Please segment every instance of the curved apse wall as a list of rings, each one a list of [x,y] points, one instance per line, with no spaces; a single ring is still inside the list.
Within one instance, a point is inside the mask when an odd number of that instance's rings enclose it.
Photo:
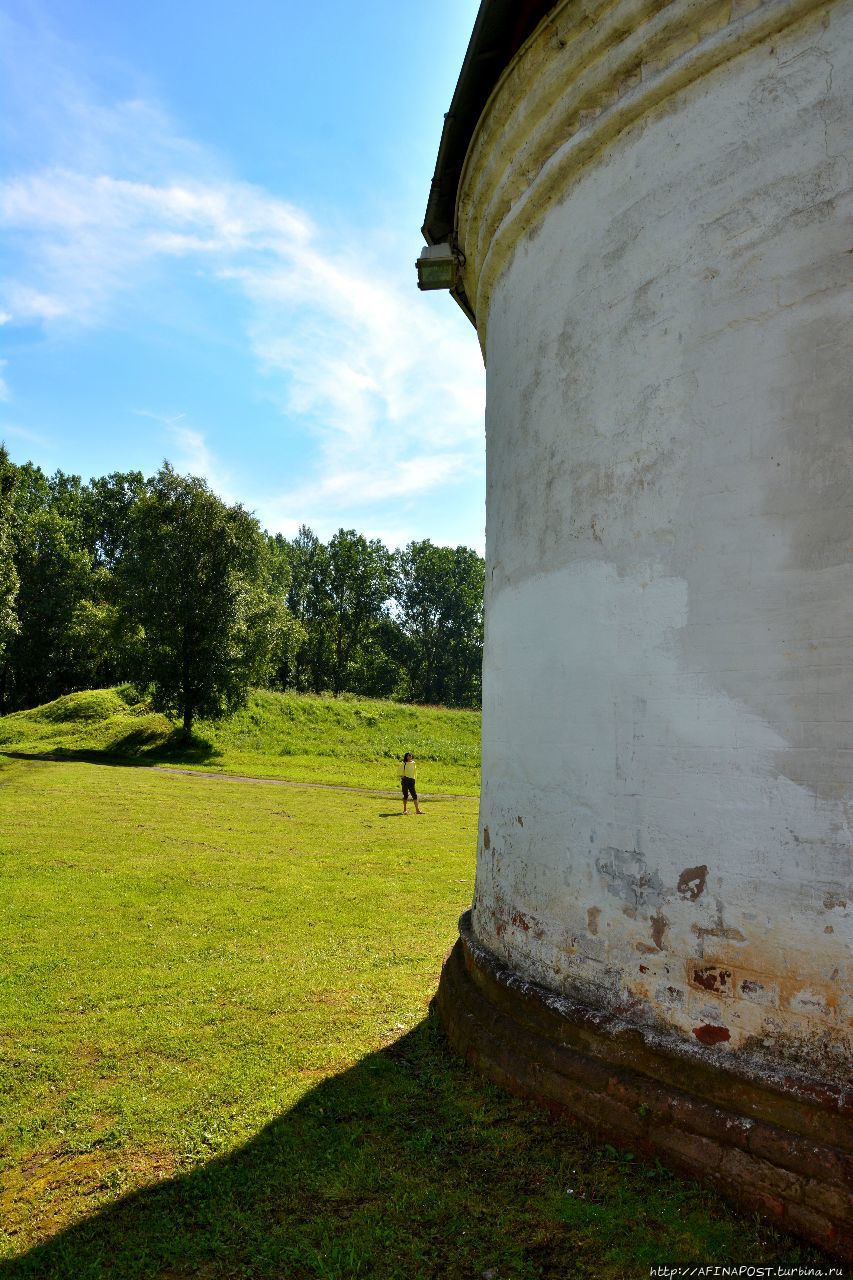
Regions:
[[[853,1261],[853,862],[850,825],[853,778],[853,0],[816,4],[809,0],[585,4],[556,5],[505,69],[474,131],[458,190],[455,235],[464,256],[461,287],[474,312],[487,366],[487,581],[481,822],[474,904],[442,974],[436,1005],[453,1045],[495,1080],[561,1109],[599,1133],[712,1182],[721,1193]]]
[[[483,792],[473,934],[515,973],[693,1045],[799,1067],[830,1079],[851,1068],[851,854],[853,631],[851,196],[853,6],[791,3],[702,6],[679,3],[558,7],[506,70],[477,128],[459,190],[458,234],[487,364],[488,520]]]

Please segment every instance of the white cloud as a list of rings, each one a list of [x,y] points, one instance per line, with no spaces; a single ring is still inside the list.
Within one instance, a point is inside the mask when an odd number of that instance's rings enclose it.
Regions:
[[[228,502],[237,501],[232,488],[232,479],[227,469],[209,446],[204,433],[188,424],[184,412],[165,414],[145,409],[134,410],[136,416],[149,419],[159,424],[164,442],[164,451],[177,471],[206,479],[218,495]]]
[[[207,444],[203,433],[186,426],[174,425],[170,430],[177,451],[174,455],[176,469],[207,477],[221,493],[224,486],[221,480],[216,481],[219,466]]]
[[[241,298],[242,336],[256,362],[259,383],[282,412],[282,433],[298,429],[314,442],[310,461],[284,492],[261,494],[253,504],[283,531],[309,511],[318,523],[336,523],[343,508],[387,508],[468,479],[482,468],[484,377],[476,340],[450,303],[438,314],[416,294],[413,263],[417,245],[392,245],[383,231],[332,237],[305,210],[258,187],[223,177],[215,158],[178,134],[159,107],[136,97],[107,108],[65,70],[57,74],[58,94],[75,125],[78,142],[66,131],[63,163],[19,173],[0,186],[0,227],[15,237],[21,269],[0,285],[4,318],[38,322],[61,335],[105,325],[163,270],[173,286],[182,268]],[[228,479],[199,429],[159,415],[181,465],[229,489]]]
[[[7,283],[4,289],[5,300],[12,309],[7,315],[6,323],[16,320],[21,321],[51,321],[67,315],[67,307],[60,298],[40,291],[22,283],[12,281]]]
[[[459,455],[455,453],[436,454],[431,453],[402,458],[396,458],[385,467],[367,467],[329,472],[318,484],[287,493],[276,500],[283,509],[302,509],[319,499],[345,499],[355,506],[371,505],[391,498],[406,497],[431,491],[452,482],[459,466]]]
[[[0,442],[11,437],[22,440],[30,444],[34,444],[43,448],[48,448],[50,443],[45,436],[15,423],[0,421]]]

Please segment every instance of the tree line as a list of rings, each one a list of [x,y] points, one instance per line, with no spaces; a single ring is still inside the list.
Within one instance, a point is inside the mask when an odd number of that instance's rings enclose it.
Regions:
[[[152,478],[134,470],[84,481],[59,471],[49,476],[32,463],[14,464],[0,444],[0,714],[32,707],[73,691],[130,682],[149,693],[154,707],[177,717],[189,733],[197,716],[217,718],[244,704],[250,687],[356,694],[454,706],[479,706],[483,627],[484,562],[472,549],[440,547],[424,539],[397,551],[342,527],[326,544],[304,525],[293,539],[267,533],[243,506],[224,503],[201,478],[177,474],[167,462]]]

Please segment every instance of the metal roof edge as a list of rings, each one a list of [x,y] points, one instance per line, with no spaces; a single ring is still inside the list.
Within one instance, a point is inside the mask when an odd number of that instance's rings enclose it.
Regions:
[[[480,6],[449,110],[445,116],[422,232],[427,243],[431,245],[451,239],[454,228],[457,190],[468,147],[479,119],[495,85],[513,56],[549,10],[556,6],[557,0],[481,0]]]

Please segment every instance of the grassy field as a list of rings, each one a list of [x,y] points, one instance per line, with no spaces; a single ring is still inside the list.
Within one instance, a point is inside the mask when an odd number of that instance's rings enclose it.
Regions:
[[[440,967],[472,890],[476,803],[467,797],[433,802],[419,818],[384,797],[88,764],[5,761],[0,756],[0,1054],[1,1058],[0,1275],[6,1280],[203,1280],[375,1277],[379,1280],[513,1280],[645,1277],[651,1264],[804,1263],[820,1259],[748,1220],[732,1218],[710,1195],[588,1140],[562,1122],[485,1084],[448,1051],[428,1010]]]
[[[255,691],[246,709],[217,724],[200,720],[192,743],[182,741],[169,720],[153,711],[128,685],[118,689],[74,693],[33,710],[0,717],[0,750],[32,754],[63,754],[70,757],[96,759],[104,756],[144,764],[177,764],[204,770],[391,789],[399,786],[396,765],[406,750],[412,751],[418,762],[419,787],[423,790],[476,796],[479,790],[480,712],[419,707],[389,702]]]

